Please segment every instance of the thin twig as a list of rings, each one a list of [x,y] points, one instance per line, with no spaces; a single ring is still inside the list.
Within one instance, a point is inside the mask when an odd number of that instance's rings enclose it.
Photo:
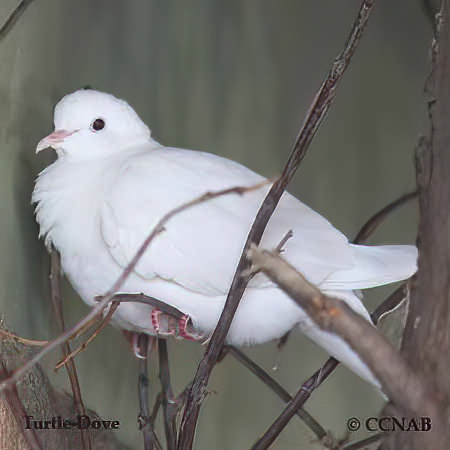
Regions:
[[[23,0],[16,8],[9,18],[0,30],[0,40],[4,38],[13,28],[16,24],[18,20],[33,0]]]
[[[59,370],[63,366],[64,366],[76,356],[83,351],[84,351],[91,341],[92,342],[96,337],[99,333],[109,322],[112,316],[119,305],[119,301],[113,301],[109,310],[106,316],[101,320],[99,324],[90,337],[73,351],[65,356],[60,362],[55,365],[55,371]]]
[[[380,318],[385,314],[391,311],[397,307],[405,298],[408,294],[408,282],[405,282],[398,288],[384,301],[371,313],[371,318],[374,324],[377,324]]]
[[[60,332],[65,333],[65,323],[63,314],[60,284],[61,274],[61,268],[60,257],[57,251],[53,247],[50,251],[50,263],[51,267],[50,274],[51,298],[56,318],[59,326]],[[74,360],[70,359],[65,367],[69,378],[75,406],[75,410],[78,416],[84,416],[86,412],[82,397],[81,389]],[[89,430],[81,428],[80,431],[83,450],[91,450],[91,440]],[[61,350],[63,358],[67,358],[71,353],[70,342],[65,342],[61,344]]]
[[[406,194],[397,199],[386,206],[371,217],[369,219],[361,228],[357,235],[353,241],[354,244],[361,244],[367,241],[367,240],[374,232],[378,227],[392,212],[408,202],[418,196],[418,192],[414,191]]]
[[[293,231],[291,230],[289,230],[282,239],[279,243],[276,248],[276,250],[278,253],[282,253],[283,252],[283,248],[287,242],[287,241],[293,237]]]
[[[168,450],[175,450],[176,448],[177,439],[176,420],[177,408],[172,389],[171,383],[168,357],[167,342],[165,339],[158,339],[159,363],[159,376],[162,388],[162,402],[164,417],[164,423],[167,446]]]
[[[249,358],[247,355],[237,348],[232,346],[227,346],[229,351],[237,360],[254,374],[286,403],[290,402],[293,397],[272,377],[261,367]],[[327,434],[326,430],[306,411],[300,407],[295,413],[301,418],[304,422],[316,435],[318,439],[324,438]]]
[[[276,353],[275,358],[272,369],[275,371],[276,369],[277,371],[281,360],[281,356],[282,352],[286,345],[293,330],[292,329],[287,332],[278,340]]]
[[[23,338],[8,331],[4,330],[0,330],[0,336],[1,336],[12,339],[18,342],[27,346],[37,346],[41,347],[48,344],[50,342],[46,340],[33,340],[25,338]]]
[[[125,268],[115,283],[92,310],[75,325],[67,331],[52,341],[21,366],[15,370],[13,374],[0,382],[0,393],[6,388],[19,381],[22,376],[27,372],[39,361],[50,352],[76,335],[82,329],[87,325],[98,319],[96,319],[113,299],[115,295],[125,282],[134,270],[137,264],[149,246],[157,236],[165,230],[165,226],[172,218],[188,209],[221,196],[232,194],[242,195],[245,193],[259,189],[270,182],[266,180],[255,185],[247,187],[240,186],[212,192],[208,192],[190,201],[183,204],[164,215],[156,225],[142,244],[130,262]]]
[[[293,176],[304,157],[310,144],[332,103],[338,86],[353,56],[371,12],[374,0],[363,0],[349,37],[342,52],[334,62],[332,66],[328,77],[319,90],[308,112],[291,154],[280,178],[275,181],[263,202],[256,216],[246,242],[221,315],[216,328],[199,365],[191,388],[189,392],[185,409],[180,428],[178,448],[183,450],[192,448],[199,412],[207,387],[210,375],[217,361],[233,318],[248,282],[249,278],[241,275],[251,267],[246,255],[251,244],[259,244],[266,226],[280,199],[287,185]]]
[[[330,358],[321,369],[320,369],[309,379],[305,382],[295,396],[287,405],[280,416],[276,420],[254,445],[252,446],[252,450],[260,450],[267,449],[276,439],[281,432],[286,426],[299,409],[306,401],[317,387],[328,377],[337,365],[338,363],[334,358]]]
[[[139,360],[139,378],[138,387],[140,411],[138,417],[138,422],[143,435],[144,443],[144,450],[153,450],[155,445],[154,432],[154,425],[150,419],[149,396],[148,364],[147,358],[149,351],[149,336],[139,332],[139,342],[140,354],[145,356]]]
[[[144,438],[144,450],[152,449],[154,448],[157,450],[163,450],[162,444],[159,439],[154,430],[154,424],[156,420],[161,404],[162,400],[162,395],[160,392],[156,397],[153,409],[151,415],[147,417],[147,421],[144,425],[141,421],[140,426],[148,427],[148,430],[142,429]],[[141,359],[141,365],[145,359]],[[144,394],[140,389],[140,395]],[[148,446],[151,444],[152,446]]]
[[[156,419],[160,409],[162,402],[162,394],[160,391],[156,397],[153,408],[151,417],[150,419],[152,423],[155,423]]]

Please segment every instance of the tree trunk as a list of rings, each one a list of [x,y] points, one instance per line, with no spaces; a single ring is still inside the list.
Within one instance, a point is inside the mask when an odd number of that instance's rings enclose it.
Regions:
[[[437,15],[432,50],[432,63],[430,76],[425,90],[429,96],[429,129],[428,136],[422,140],[417,152],[417,179],[420,195],[420,219],[418,241],[419,257],[417,278],[411,295],[410,308],[403,339],[402,353],[413,369],[424,375],[429,382],[441,395],[442,404],[446,404],[442,411],[441,417],[432,418],[432,430],[428,432],[395,432],[384,447],[392,449],[447,449],[450,441],[450,411],[448,399],[450,395],[450,188],[450,0],[443,0],[440,14]]]

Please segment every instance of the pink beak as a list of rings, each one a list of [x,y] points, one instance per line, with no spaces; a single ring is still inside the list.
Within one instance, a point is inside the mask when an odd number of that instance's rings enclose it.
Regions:
[[[41,140],[38,144],[36,148],[36,153],[37,153],[49,147],[55,148],[60,147],[64,140],[68,137],[75,133],[76,131],[71,132],[64,130],[56,130]]]

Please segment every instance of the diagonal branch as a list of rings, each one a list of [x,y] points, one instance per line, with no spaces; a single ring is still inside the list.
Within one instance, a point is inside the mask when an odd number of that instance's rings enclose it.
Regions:
[[[276,439],[281,432],[287,425],[292,418],[309,398],[314,390],[333,372],[334,368],[338,365],[338,361],[334,358],[330,358],[323,367],[316,371],[302,386],[296,394],[286,406],[282,413],[257,442],[252,446],[251,450],[260,450],[267,449]]]
[[[378,227],[386,218],[390,214],[395,210],[409,201],[418,197],[418,191],[414,191],[406,194],[393,201],[379,211],[367,220],[367,222],[362,226],[357,235],[353,241],[354,244],[361,244],[367,241],[367,240],[374,232]]]
[[[81,344],[74,350],[69,353],[65,354],[62,360],[57,363],[54,368],[55,371],[58,371],[61,367],[65,366],[67,367],[74,363],[74,358],[86,349],[90,342],[94,340],[100,332],[109,322],[113,314],[119,305],[119,301],[113,301],[109,310],[107,314],[101,319],[99,324],[94,330],[92,334],[88,338],[88,339]],[[65,344],[68,345],[68,343]]]
[[[338,86],[345,72],[360,41],[364,28],[368,21],[373,6],[374,0],[362,0],[360,7],[348,39],[343,50],[333,64],[326,80],[322,85],[312,103],[287,163],[280,178],[275,181],[258,212],[248,237],[227,297],[226,303],[216,328],[203,357],[199,364],[191,389],[188,393],[186,407],[181,424],[178,447],[183,450],[192,448],[197,421],[201,405],[211,373],[217,361],[241,298],[248,282],[248,277],[241,276],[249,268],[250,264],[246,255],[251,244],[259,244],[266,226],[280,199],[287,185],[293,176],[304,157],[310,144],[332,103]]]
[[[286,403],[292,401],[293,397],[273,378],[262,368],[253,361],[239,349],[233,346],[227,346],[228,350],[236,359],[253,373],[280,397]],[[303,421],[316,435],[318,439],[324,438],[327,434],[326,430],[305,410],[300,407],[293,413],[298,415]]]
[[[22,0],[20,4],[16,8],[9,17],[5,23],[0,29],[0,39],[4,38],[13,28],[15,26],[19,19],[28,7],[31,4],[32,0]]]

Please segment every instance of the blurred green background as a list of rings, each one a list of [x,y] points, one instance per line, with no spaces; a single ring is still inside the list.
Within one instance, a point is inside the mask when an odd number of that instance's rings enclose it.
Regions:
[[[35,176],[50,161],[33,154],[37,142],[52,130],[52,108],[64,94],[88,85],[126,99],[149,125],[155,138],[163,144],[212,152],[234,159],[269,177],[280,173],[311,100],[347,37],[359,4],[356,0],[255,1],[176,0],[34,0],[12,31],[0,40],[0,311],[13,331],[27,338],[48,339],[57,332],[49,305],[47,279],[48,259],[42,242],[38,241],[30,198]],[[327,218],[351,239],[370,215],[401,194],[415,188],[414,149],[426,119],[423,85],[427,75],[431,27],[419,0],[379,1],[362,42],[343,82],[334,105],[288,190]],[[196,449],[247,449],[282,409],[283,402],[229,356],[215,368],[199,422]],[[137,364],[120,332],[109,326],[76,360],[85,403],[103,417],[121,420],[119,438],[131,448],[142,449],[142,439],[137,427]],[[342,367],[309,400],[305,408],[339,439],[345,437],[347,418],[376,416],[384,402],[368,385]],[[275,377],[293,393],[327,358],[326,354],[300,335],[291,337]],[[413,243],[417,226],[417,205],[411,204],[394,214],[373,237],[371,243]],[[203,348],[195,343],[170,341],[169,348],[175,391],[179,392],[192,377]],[[274,445],[273,449],[320,448],[309,430],[295,417]],[[66,284],[64,294],[67,323],[76,323],[88,310]],[[277,356],[275,343],[245,350],[269,371]],[[373,309],[392,288],[370,292],[367,296],[368,309]],[[18,0],[1,0],[0,24],[4,23]],[[70,390],[63,370],[51,379],[64,389]],[[43,362],[51,375],[57,353]],[[156,367],[152,366],[152,388],[159,389]]]

